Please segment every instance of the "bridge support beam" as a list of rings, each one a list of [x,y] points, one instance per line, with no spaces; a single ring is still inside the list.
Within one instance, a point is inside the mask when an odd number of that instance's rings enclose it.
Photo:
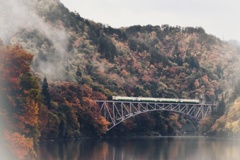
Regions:
[[[102,115],[103,116],[111,123],[109,130],[111,129],[120,123],[127,119],[142,113],[153,111],[166,111],[175,112],[195,119],[198,121],[207,116],[210,115],[213,110],[214,105],[212,104],[199,104],[177,103],[170,103],[150,102],[146,102],[124,101],[120,101],[100,100],[96,100],[95,102],[100,106]]]

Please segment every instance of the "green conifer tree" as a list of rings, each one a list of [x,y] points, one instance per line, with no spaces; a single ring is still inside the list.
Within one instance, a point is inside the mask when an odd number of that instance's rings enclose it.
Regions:
[[[51,97],[49,91],[48,84],[46,76],[43,81],[42,88],[42,93],[44,97],[43,98],[43,102],[47,107],[48,105],[48,109],[52,108],[51,107]]]

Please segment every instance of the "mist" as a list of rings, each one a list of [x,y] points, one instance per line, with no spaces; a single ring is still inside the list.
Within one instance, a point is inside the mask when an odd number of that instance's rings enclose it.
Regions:
[[[43,0],[39,1],[35,0],[30,1],[24,0],[11,0],[5,1],[1,0],[0,11],[1,16],[0,19],[0,37],[5,45],[12,45],[16,44],[20,45],[28,51],[34,55],[33,64],[32,70],[38,73],[40,77],[46,77],[49,79],[60,80],[64,80],[64,60],[66,56],[66,49],[68,37],[64,29],[60,27],[57,28],[48,23],[44,21],[44,17],[39,17],[37,13],[39,10],[46,11],[50,10],[51,6],[57,5],[58,1],[57,0],[47,1]],[[15,35],[20,32],[24,29],[25,30],[33,30],[37,31],[37,32],[51,43],[51,46],[47,46],[43,44],[38,48],[34,42],[25,41],[19,37]],[[40,52],[45,55],[46,59],[44,60],[37,58]],[[51,49],[43,49],[47,47],[48,48],[53,48]]]

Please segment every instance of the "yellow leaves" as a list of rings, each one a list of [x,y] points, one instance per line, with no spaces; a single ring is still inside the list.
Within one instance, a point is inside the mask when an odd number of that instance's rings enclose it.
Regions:
[[[230,131],[232,127],[232,123],[231,122],[227,122],[225,126],[226,129]]]
[[[210,124],[210,117],[206,117],[202,119],[199,124],[199,129],[204,132],[206,131],[206,128],[207,130]]]
[[[235,133],[239,133],[240,131],[240,121],[239,120],[232,123],[232,132]]]
[[[168,87],[166,84],[160,81],[159,84],[159,85],[165,89],[169,88]]]
[[[217,131],[219,131],[224,130],[224,126],[226,122],[226,118],[227,117],[223,116],[219,118],[212,127],[211,129]]]
[[[210,117],[206,117],[202,119],[199,124],[200,126],[204,126],[209,124],[210,122]]]
[[[231,133],[235,134],[240,133],[240,117],[239,119],[240,115],[240,99],[237,99],[231,107],[230,105],[230,109],[225,116],[226,116],[226,118],[224,122],[222,123],[225,124],[224,128]],[[221,118],[220,119],[221,121]]]
[[[240,120],[232,122],[227,122],[225,126],[226,129],[231,132],[235,134],[236,133],[240,133]]]

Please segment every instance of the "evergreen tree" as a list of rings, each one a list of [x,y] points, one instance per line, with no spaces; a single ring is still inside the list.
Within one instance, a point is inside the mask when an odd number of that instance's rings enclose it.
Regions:
[[[234,91],[233,96],[236,97],[240,96],[240,80],[237,80],[237,81],[234,86]]]
[[[112,41],[111,39],[106,36],[103,36],[99,38],[99,45],[98,50],[101,54],[103,58],[107,59],[108,61],[112,62],[114,61],[114,57],[117,55],[117,51],[116,47]]]
[[[225,108],[226,106],[225,101],[223,95],[222,97],[218,107],[218,112],[219,116],[222,116],[225,112]]]
[[[43,81],[42,88],[42,93],[44,97],[43,98],[43,103],[48,106],[48,110],[49,109],[51,108],[51,97],[49,92],[48,83],[46,77],[45,77]]]
[[[79,84],[82,84],[83,83],[82,78],[82,73],[80,67],[78,66],[76,73],[76,79]]]

